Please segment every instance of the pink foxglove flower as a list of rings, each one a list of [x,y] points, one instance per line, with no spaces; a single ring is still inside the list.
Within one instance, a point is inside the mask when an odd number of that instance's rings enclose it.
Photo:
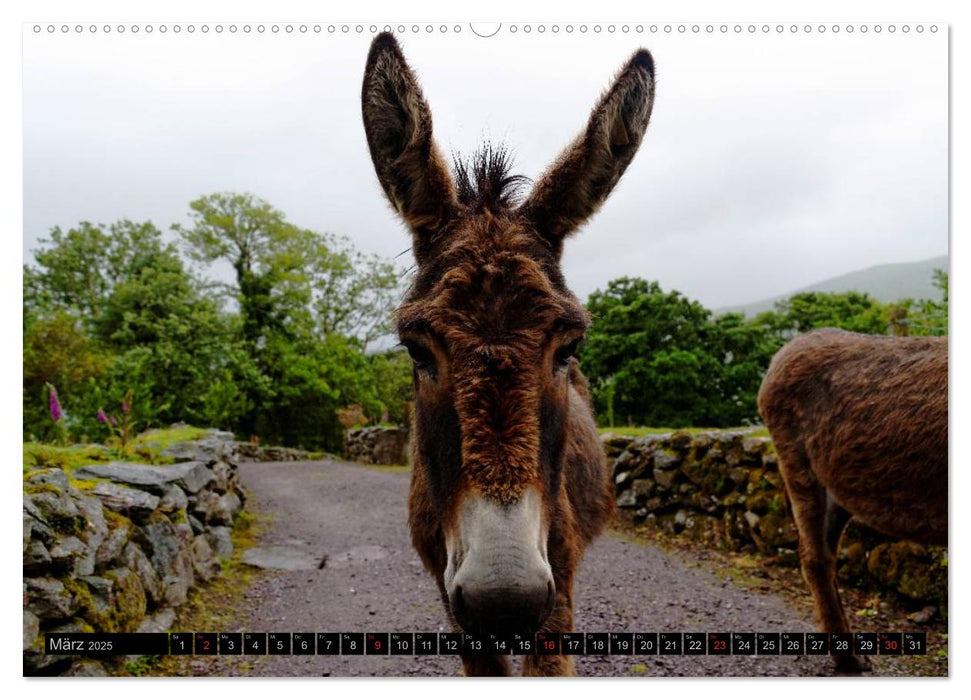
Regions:
[[[48,384],[49,390],[49,405],[52,421],[55,423],[61,419],[62,415],[62,411],[58,396],[56,389],[53,385]]]

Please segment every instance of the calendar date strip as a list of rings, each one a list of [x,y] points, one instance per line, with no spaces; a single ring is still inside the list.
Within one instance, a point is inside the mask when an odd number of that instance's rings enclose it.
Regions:
[[[512,655],[743,655],[919,655],[927,653],[926,632],[837,633],[797,632],[664,632],[652,633],[608,632],[538,633],[534,635],[512,635],[449,633],[352,633],[242,632],[238,633],[172,632],[168,633],[46,633],[45,653],[52,655],[77,655],[97,658],[121,655],[323,655],[360,656],[489,654]]]

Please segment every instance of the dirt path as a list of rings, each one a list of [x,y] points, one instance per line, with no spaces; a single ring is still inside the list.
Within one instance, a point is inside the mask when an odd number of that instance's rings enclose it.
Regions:
[[[326,461],[318,462],[242,464],[241,477],[250,497],[248,505],[266,524],[258,549],[246,556],[274,556],[277,564],[295,569],[269,569],[256,576],[235,607],[234,624],[217,631],[303,632],[343,632],[448,631],[436,588],[411,547],[406,525],[407,471]],[[673,553],[611,533],[600,538],[587,552],[577,579],[576,627],[580,631],[640,632],[645,631],[813,631],[807,605],[795,605],[784,596],[746,590]],[[461,663],[453,656],[249,656],[245,657],[200,657],[180,659],[178,672],[193,675],[329,676],[428,676],[457,674]],[[591,676],[728,676],[829,675],[829,657],[797,656],[755,657],[730,656],[578,656],[577,674]],[[875,675],[900,675],[909,660],[874,656]]]

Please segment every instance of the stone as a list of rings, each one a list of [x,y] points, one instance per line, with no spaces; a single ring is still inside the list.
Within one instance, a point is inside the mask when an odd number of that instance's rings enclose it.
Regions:
[[[132,532],[132,528],[129,523],[123,522],[118,527],[114,528],[104,540],[98,549],[95,558],[96,568],[103,568],[121,557],[123,551],[128,542]]]
[[[691,444],[693,439],[691,433],[684,431],[676,431],[668,438],[668,444],[675,449],[680,450],[687,449]]]
[[[209,581],[221,572],[221,566],[213,552],[205,535],[197,535],[192,542],[191,551],[194,571],[196,576],[203,581]]]
[[[637,505],[637,500],[635,495],[633,489],[627,489],[617,496],[616,503],[617,507],[633,507]]]
[[[67,669],[73,659],[70,655],[54,654],[45,654],[43,636],[38,636],[33,646],[23,654],[24,675],[56,675],[59,669]],[[79,618],[73,618],[46,631],[52,633],[90,633],[94,631],[88,623]]]
[[[217,556],[228,560],[232,555],[233,551],[233,547],[230,528],[223,526],[216,526],[209,529],[206,535],[209,540],[209,544]]]
[[[66,493],[70,491],[71,487],[67,476],[63,470],[58,468],[44,468],[32,472],[25,478],[24,483],[28,485],[44,485],[51,486],[62,492]]]
[[[94,572],[97,562],[97,553],[109,531],[101,500],[93,496],[85,495],[79,495],[76,499],[78,508],[85,521],[84,530],[81,536],[87,544],[82,558],[76,563],[75,571],[76,575],[89,575]]]
[[[159,501],[158,506],[159,510],[164,513],[170,513],[185,509],[188,504],[188,498],[183,490],[178,485],[172,484]]]
[[[198,492],[213,480],[212,472],[201,461],[188,461],[177,464],[158,466],[134,463],[114,462],[107,464],[90,465],[74,470],[74,476],[79,479],[102,478],[141,489],[162,497],[170,485],[175,484],[188,493],[193,494]]]
[[[615,485],[621,485],[625,483],[630,477],[631,473],[630,471],[623,471],[616,474],[614,478],[615,482]]]
[[[108,599],[109,608],[107,612],[107,616],[99,626],[100,630],[123,633],[134,632],[146,614],[147,606],[147,599],[144,587],[137,573],[130,569],[124,568],[115,568],[105,572],[105,578],[111,582],[111,590]]]
[[[25,575],[34,575],[42,573],[51,567],[52,558],[46,546],[40,540],[32,540],[23,554],[23,570]]]
[[[171,608],[165,608],[152,615],[145,617],[135,632],[142,633],[161,633],[169,631],[175,623],[177,618],[176,611]]]
[[[160,518],[136,529],[134,539],[144,551],[160,578],[164,580],[175,567],[181,551],[180,540],[173,525],[168,519]]]
[[[172,458],[179,462],[200,462],[209,463],[233,457],[234,441],[221,439],[217,437],[210,437],[199,440],[172,444],[162,451],[162,455]]]
[[[186,552],[181,552],[177,558],[172,572],[163,579],[163,598],[164,604],[175,607],[182,605],[186,602],[189,589],[195,582],[191,556]]]
[[[28,544],[30,539],[35,538],[41,540],[46,546],[53,542],[55,535],[53,530],[46,521],[44,516],[40,510],[29,495],[25,493],[23,496],[23,505],[24,549]]]
[[[30,500],[39,512],[41,521],[56,526],[57,523],[77,518],[80,514],[74,502],[66,492],[40,491],[30,493]]]
[[[25,607],[41,619],[59,619],[71,617],[77,612],[79,605],[74,595],[57,578],[49,577],[27,577],[23,579]]]
[[[174,526],[174,530],[178,539],[183,547],[187,548],[191,545],[193,538],[196,533],[194,533],[191,526],[186,522],[181,523],[176,523]]]
[[[651,479],[636,479],[632,481],[631,487],[636,498],[642,500],[650,496],[654,490],[655,482]]]
[[[678,476],[678,471],[674,470],[664,470],[655,468],[653,472],[655,482],[660,489],[667,490],[671,488]]]
[[[227,492],[230,488],[233,477],[233,470],[229,465],[222,461],[217,461],[212,465],[211,469],[214,479],[211,488],[218,493],[222,494]]]
[[[200,534],[206,532],[206,526],[198,519],[191,514],[187,514],[186,517],[188,523],[194,535],[195,534]]]
[[[135,488],[131,488],[113,483],[100,483],[93,491],[94,495],[108,508],[125,516],[138,523],[145,522],[158,506],[160,500],[157,496]]]
[[[142,584],[148,602],[155,606],[161,605],[163,590],[160,576],[144,552],[135,543],[129,542],[123,550],[123,560],[128,568],[135,572]]]
[[[63,535],[57,537],[49,551],[50,555],[52,568],[61,571],[74,572],[75,562],[85,554],[86,548],[85,544],[76,537]]]
[[[238,513],[242,506],[240,500],[235,493],[230,492],[219,497],[207,514],[206,522],[219,525],[232,525],[234,517]]]
[[[654,466],[655,472],[659,471],[673,470],[680,464],[681,460],[677,454],[665,450],[657,451],[654,455]]]
[[[188,505],[187,512],[194,514],[203,522],[207,520],[210,512],[214,510],[219,499],[219,496],[210,490],[206,490],[188,498]]]
[[[758,525],[761,518],[755,513],[748,509],[743,515],[743,517],[750,528],[755,529]]]
[[[32,647],[39,634],[39,618],[32,612],[28,610],[23,610],[23,652]]]

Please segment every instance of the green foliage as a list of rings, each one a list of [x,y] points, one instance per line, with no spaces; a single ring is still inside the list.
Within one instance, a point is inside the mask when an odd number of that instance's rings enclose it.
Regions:
[[[627,277],[610,282],[606,290],[592,293],[587,305],[593,319],[586,346],[580,350],[582,366],[589,379],[599,420],[607,424],[649,425],[730,427],[758,423],[756,399],[763,375],[773,355],[788,339],[815,328],[836,327],[869,334],[946,334],[947,325],[947,274],[937,270],[934,283],[942,292],[942,301],[905,300],[885,305],[860,292],[797,294],[751,320],[738,313],[713,317],[707,309],[675,292],[664,292],[657,283]]]
[[[601,420],[613,425],[616,420],[633,425],[669,425],[676,428],[694,425],[725,426],[755,421],[754,399],[765,363],[780,343],[767,339],[762,328],[747,322],[739,315],[726,315],[713,320],[709,310],[675,292],[664,292],[656,282],[627,278],[611,281],[606,291],[592,293],[587,306],[594,320],[580,357],[584,372],[590,377],[596,407]]]
[[[863,333],[876,334],[887,334],[890,324],[889,305],[882,304],[865,294],[855,292],[835,293],[808,292],[795,295],[786,300],[777,302],[775,311],[761,313],[757,319],[771,331],[784,335],[792,335],[806,332],[815,328],[832,327]]]
[[[123,221],[107,226],[84,223],[65,232],[56,228],[34,253],[35,265],[24,268],[24,437],[49,440],[54,436],[44,391],[47,382],[58,387],[65,414],[60,424],[75,439],[106,440],[111,428],[96,419],[99,408],[115,414],[127,391],[132,391],[131,421],[148,428],[183,421],[223,428],[270,443],[338,450],[343,440],[336,410],[358,403],[372,422],[382,419],[386,405],[401,414],[399,363],[366,357],[364,349],[388,332],[391,312],[400,293],[400,273],[388,261],[356,252],[346,239],[297,228],[268,203],[248,194],[216,193],[191,202],[190,226],[174,226],[189,261],[206,264],[229,263],[235,274],[233,283],[218,283],[195,275],[174,245],[152,224]]]
[[[385,414],[382,418],[386,422],[403,426],[407,419],[406,406],[414,400],[413,364],[405,350],[398,348],[384,353],[372,355],[370,359],[375,379],[377,398],[384,406]]]

